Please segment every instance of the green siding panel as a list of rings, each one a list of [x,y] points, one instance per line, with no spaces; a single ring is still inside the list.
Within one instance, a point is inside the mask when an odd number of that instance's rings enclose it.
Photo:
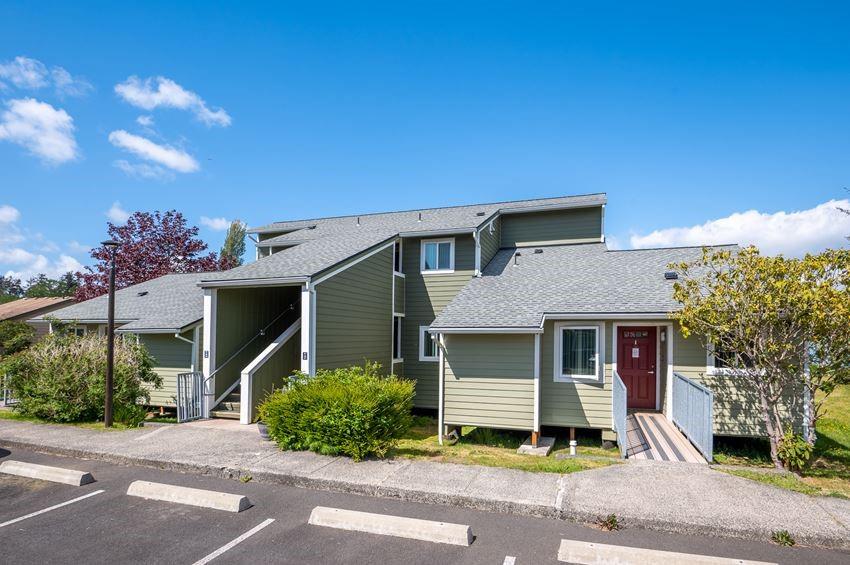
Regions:
[[[258,406],[265,398],[270,393],[275,389],[283,386],[286,378],[293,374],[296,370],[300,369],[300,331],[298,331],[261,367],[254,373],[251,385],[251,401],[253,408],[253,412],[255,419],[257,414],[256,410]]]
[[[241,372],[260,352],[300,316],[300,300],[301,285],[297,286],[244,288],[226,288],[217,290],[216,345],[216,367],[218,371],[215,377],[215,393],[218,397],[236,380],[240,378]],[[277,321],[264,335],[255,339],[240,353],[225,365],[221,366],[246,343],[287,308],[294,304],[296,309]]]
[[[367,360],[381,363],[385,372],[390,372],[392,329],[392,266],[393,248],[388,247],[319,284],[316,288],[316,369],[361,365]]]
[[[423,275],[420,271],[421,238],[404,238],[403,243],[403,271],[406,277],[405,316],[402,347],[405,364],[405,376],[416,380],[416,396],[413,403],[418,407],[436,409],[438,404],[438,366],[437,362],[419,361],[419,326],[429,326],[443,309],[469,281],[474,276],[475,260],[475,246],[472,234],[455,236],[455,273]]]
[[[502,217],[501,234],[501,247],[515,247],[561,243],[599,242],[602,234],[602,207],[589,207],[564,210],[521,214],[510,214]]]
[[[492,222],[492,234],[490,228],[490,224],[481,229],[480,234],[481,262],[480,268],[483,270],[499,250],[501,245],[501,217],[496,217]]]
[[[610,429],[612,425],[612,369],[611,360],[612,322],[604,323],[604,382],[573,383],[555,382],[554,350],[556,336],[553,321],[547,321],[544,326],[544,332],[541,336],[541,361],[540,365],[541,403],[540,413],[541,425],[605,429]],[[576,325],[595,325],[600,322],[582,322]]]
[[[191,371],[192,353],[192,345],[176,338],[171,334],[139,334],[139,342],[143,344],[154,359],[154,370],[162,379],[162,388],[158,389],[148,388],[150,396],[149,404],[153,406],[174,406],[176,402],[176,375],[182,373]],[[192,332],[188,332],[183,336],[191,339]]]
[[[453,334],[446,336],[445,393],[444,405],[445,423],[451,425],[474,425],[499,428],[532,430],[533,426],[534,398],[534,337],[529,335],[488,334],[484,335],[463,335]]]
[[[686,338],[677,330],[674,341],[674,370],[686,377],[703,384],[714,392],[714,433],[718,435],[741,436],[762,436],[766,435],[756,393],[743,377],[735,375],[709,375],[706,371],[707,357],[705,349],[699,338],[695,336]],[[802,429],[803,421],[802,390],[789,389],[785,392],[783,413],[794,420],[794,427],[799,433]]]

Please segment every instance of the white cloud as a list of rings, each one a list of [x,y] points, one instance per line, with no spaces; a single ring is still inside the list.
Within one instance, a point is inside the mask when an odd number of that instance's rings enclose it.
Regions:
[[[228,229],[232,221],[222,217],[215,218],[211,218],[206,216],[201,216],[200,221],[201,224],[213,230],[218,231],[222,231]]]
[[[0,206],[0,264],[0,272],[25,281],[40,273],[55,278],[69,271],[75,272],[81,269],[82,265],[77,259],[68,254],[60,254],[56,257],[51,257],[45,254],[52,253],[59,248],[51,242],[46,240],[38,233],[32,233],[19,227],[17,223],[21,217],[19,212],[11,205]]]
[[[49,84],[47,67],[41,61],[21,56],[19,56],[14,59],[5,63],[0,64],[0,79],[11,82],[15,87],[23,89],[37,89],[45,87]]]
[[[89,253],[93,247],[86,245],[82,244],[75,240],[71,240],[67,245],[68,250],[73,253],[81,254],[84,253]]]
[[[134,106],[149,111],[159,107],[172,108],[191,111],[202,122],[208,126],[217,126],[226,127],[231,124],[231,118],[223,108],[211,110],[203,99],[197,94],[184,88],[172,80],[161,76],[142,80],[136,76],[130,76],[126,81],[115,86],[115,92],[124,100]]]
[[[20,217],[20,213],[17,209],[10,205],[2,205],[0,208],[0,224],[7,224],[16,222]]]
[[[158,165],[152,165],[145,163],[131,163],[125,160],[117,160],[112,163],[115,167],[121,170],[129,176],[141,179],[149,179],[163,181],[173,180],[175,177],[174,173]]]
[[[125,223],[130,217],[130,213],[123,208],[120,202],[115,201],[110,208],[105,214],[108,219],[114,223],[121,224]]]
[[[93,90],[93,86],[86,80],[72,75],[64,68],[57,66],[50,68],[38,60],[22,56],[17,56],[13,60],[0,64],[0,86],[6,86],[3,81],[7,81],[19,89],[34,90],[43,88],[52,85],[59,96],[83,96]]]
[[[57,165],[76,159],[78,155],[78,149],[74,135],[73,119],[64,110],[55,108],[49,104],[31,98],[10,100],[6,103],[7,109],[0,116],[0,140],[6,140],[24,147],[47,164]]]
[[[153,162],[178,172],[187,173],[195,172],[200,169],[198,162],[190,155],[182,150],[171,146],[158,144],[144,137],[135,135],[123,130],[117,130],[109,133],[109,141],[115,146],[123,149],[145,160]]]
[[[152,116],[148,115],[141,115],[136,118],[136,122],[140,125],[147,128],[152,126],[154,123]]]
[[[791,256],[801,256],[807,252],[814,252],[830,247],[837,247],[847,244],[846,236],[850,235],[850,216],[841,213],[838,208],[850,209],[850,199],[828,201],[810,209],[789,212],[763,213],[756,210],[735,213],[727,217],[711,220],[703,224],[689,227],[679,227],[657,230],[645,235],[631,235],[631,246],[637,248],[728,243],[753,244],[766,254],[783,254]]]

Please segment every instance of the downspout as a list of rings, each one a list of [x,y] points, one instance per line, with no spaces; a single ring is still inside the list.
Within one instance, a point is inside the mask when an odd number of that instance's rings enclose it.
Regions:
[[[187,338],[181,336],[179,332],[178,332],[174,334],[175,338],[190,344],[194,344],[194,341]]]
[[[444,357],[444,338],[442,333],[437,335],[438,343],[438,358],[439,372],[438,395],[438,441],[439,445],[443,445],[444,427],[444,380],[445,376]]]
[[[472,233],[475,244],[474,271],[474,277],[481,277],[481,255],[480,234],[480,230],[477,230]]]

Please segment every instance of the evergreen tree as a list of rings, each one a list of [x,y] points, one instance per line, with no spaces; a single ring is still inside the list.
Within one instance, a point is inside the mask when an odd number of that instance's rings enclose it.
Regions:
[[[243,257],[245,250],[246,225],[237,219],[232,221],[227,233],[223,246],[220,253],[223,266],[226,265],[225,261],[229,262],[229,268],[239,266],[243,264]]]

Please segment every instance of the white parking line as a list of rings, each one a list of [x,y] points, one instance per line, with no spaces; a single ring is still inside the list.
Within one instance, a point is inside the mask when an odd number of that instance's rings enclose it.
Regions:
[[[134,441],[141,441],[149,438],[154,435],[159,433],[169,428],[165,427],[167,426],[163,426],[141,435],[135,438],[134,437]]]
[[[220,548],[194,563],[193,565],[203,565],[213,560],[266,527],[275,521],[274,519],[267,519],[261,523]]]
[[[503,565],[515,565],[516,561],[516,557],[514,556],[506,556],[503,562]]]
[[[105,492],[104,490],[98,490],[73,499],[47,508],[1,523],[0,524],[0,528],[19,522],[26,519],[40,515],[45,513],[71,504],[96,495]]]

